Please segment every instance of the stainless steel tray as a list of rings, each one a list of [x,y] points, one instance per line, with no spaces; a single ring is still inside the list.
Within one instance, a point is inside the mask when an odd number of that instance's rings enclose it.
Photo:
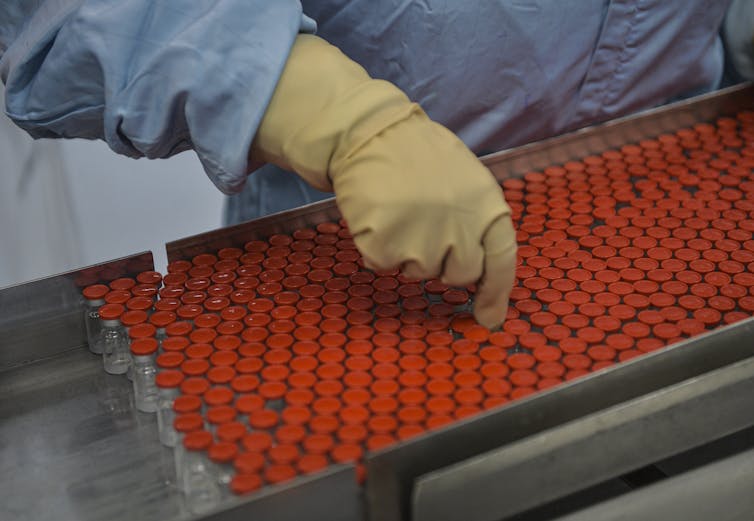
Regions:
[[[315,476],[225,503],[201,518],[348,519],[396,520],[401,519],[492,519],[507,516],[606,478],[753,424],[750,361],[754,353],[754,320],[748,320],[561,386],[367,456],[368,480],[364,490],[356,485],[352,466],[340,466]],[[114,276],[151,267],[151,257],[146,254],[0,291],[0,483],[5,493],[0,506],[0,519],[190,519],[180,496],[166,480],[167,452],[158,444],[154,417],[133,411],[126,380],[102,374],[99,359],[86,350],[78,280]],[[754,106],[754,87],[745,85],[482,158],[499,180],[581,157]],[[169,243],[167,247],[169,261],[340,217],[333,199],[269,217]],[[642,433],[663,433],[669,430],[689,436],[660,436],[641,459],[635,454],[643,448]],[[578,480],[551,480],[542,488],[549,462],[556,473],[571,472]],[[609,464],[589,456],[591,447],[585,440],[592,439],[603,454],[610,454]],[[491,482],[517,482],[514,488],[482,487]],[[699,425],[699,416],[717,410],[713,420]],[[584,458],[556,458],[573,450]]]

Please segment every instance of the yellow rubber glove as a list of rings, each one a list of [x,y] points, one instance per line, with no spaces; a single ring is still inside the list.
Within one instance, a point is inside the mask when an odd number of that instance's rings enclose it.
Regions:
[[[370,78],[364,69],[317,36],[299,35],[251,148],[250,156],[295,171],[317,190],[334,190],[338,204],[367,266],[381,271],[399,267],[405,275],[416,279],[438,277],[446,284],[464,286],[478,281],[474,310],[478,322],[491,328],[500,324],[506,315],[508,298],[514,279],[516,252],[515,235],[502,191],[492,175],[454,134],[428,118],[424,112],[391,83]]]

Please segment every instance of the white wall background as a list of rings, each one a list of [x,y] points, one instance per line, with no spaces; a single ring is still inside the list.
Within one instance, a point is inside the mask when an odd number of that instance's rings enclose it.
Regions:
[[[0,255],[0,288],[146,250],[154,252],[157,269],[164,272],[166,261],[164,243],[221,226],[222,195],[207,178],[193,152],[184,153],[167,160],[135,160],[116,155],[102,142],[78,140],[48,142],[31,140],[27,135],[11,125],[7,118],[0,116]]]
[[[71,189],[75,209],[80,225],[84,263],[91,264],[149,249],[154,253],[156,266],[162,273],[166,264],[165,243],[173,240],[220,227],[223,196],[209,180],[193,152],[186,152],[165,160],[132,159],[116,155],[102,142],[72,140],[63,143],[63,157],[71,182]]]

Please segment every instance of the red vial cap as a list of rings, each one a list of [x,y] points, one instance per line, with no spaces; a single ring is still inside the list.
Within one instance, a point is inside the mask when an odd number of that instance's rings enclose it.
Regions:
[[[143,323],[147,320],[148,316],[146,312],[142,310],[130,310],[123,313],[120,318],[121,324],[127,327],[131,327],[135,325]]]
[[[133,297],[129,291],[119,290],[114,290],[108,292],[105,296],[105,301],[109,304],[124,304]]]
[[[99,312],[100,318],[104,320],[118,320],[124,312],[125,308],[120,304],[106,304],[100,307]]]
[[[155,378],[155,382],[158,387],[163,388],[178,388],[182,384],[184,380],[184,376],[182,372],[175,370],[166,370],[158,372]]]
[[[129,328],[128,331],[129,338],[133,340],[140,338],[154,337],[156,334],[156,328],[152,324],[142,323],[141,324],[137,324]]]
[[[240,373],[245,374],[250,374],[257,373],[263,368],[263,363],[261,359],[251,356],[250,357],[242,358],[234,364],[234,368]],[[254,347],[254,344],[248,344],[244,346],[238,351],[242,354],[248,354],[246,353],[241,353],[241,350],[246,351],[245,347]]]
[[[173,322],[172,324],[168,324],[165,328],[165,334],[170,337],[177,336],[185,336],[189,334],[192,329],[191,322],[182,321],[180,322]]]
[[[183,364],[185,359],[184,355],[180,352],[164,352],[157,356],[155,362],[158,367],[164,369],[176,369]],[[132,343],[138,342],[135,339]],[[153,339],[143,339],[146,340],[155,340]],[[155,345],[156,347],[156,340]]]
[[[187,433],[201,430],[204,424],[204,420],[200,414],[191,412],[193,413],[181,414],[177,415],[173,422],[173,426],[176,431],[182,433]]]
[[[264,472],[264,476],[266,481],[272,484],[282,483],[290,480],[296,477],[296,470],[290,465],[285,465],[277,464],[275,465],[271,465],[266,468]]]
[[[156,311],[150,315],[149,320],[151,324],[158,328],[164,328],[171,323],[175,321],[177,317],[176,313],[169,311]]]
[[[226,384],[230,382],[235,378],[236,372],[232,367],[224,366],[218,367],[213,367],[208,370],[207,374],[207,378],[211,383],[216,384]]]
[[[153,302],[151,298],[139,296],[136,296],[129,299],[126,303],[126,307],[131,310],[147,310],[152,308]]]
[[[181,392],[185,394],[199,396],[204,394],[208,390],[210,386],[208,381],[204,378],[200,377],[187,377],[181,385]]]
[[[205,343],[195,343],[188,346],[184,351],[185,355],[189,358],[194,359],[207,359],[213,352],[212,345]]]
[[[229,388],[217,386],[219,387],[212,387],[204,393],[203,398],[205,403],[210,406],[217,406],[226,405],[232,402],[234,397],[234,393]]]
[[[162,276],[159,272],[153,271],[145,271],[137,274],[137,281],[142,284],[159,285],[162,281]]]
[[[140,338],[132,341],[130,345],[130,349],[133,355],[138,356],[148,356],[153,354],[157,352],[158,347],[158,343],[156,339],[152,338]]]
[[[245,426],[241,422],[235,421],[231,421],[229,422],[223,423],[217,426],[215,431],[218,439],[223,442],[229,442],[235,444],[243,438],[247,431]]]
[[[247,494],[253,492],[261,487],[263,483],[262,478],[257,474],[237,474],[231,479],[230,486],[231,490],[234,494],[241,495]]]
[[[278,415],[275,411],[267,409],[261,409],[251,412],[249,415],[249,423],[253,429],[270,429],[278,424]]]
[[[298,471],[304,474],[312,474],[322,470],[328,466],[328,458],[321,454],[304,454],[298,461],[296,465]]]
[[[102,284],[95,284],[87,287],[83,290],[83,294],[86,299],[94,301],[104,299],[110,290],[106,285]]]
[[[263,408],[265,404],[264,400],[259,395],[245,394],[237,398],[234,404],[239,413],[248,415]]]
[[[236,408],[227,405],[221,406],[207,408],[206,415],[208,422],[214,425],[217,425],[233,421],[236,417]]]
[[[230,383],[232,389],[239,393],[248,393],[253,391],[258,388],[260,383],[260,379],[255,375],[247,374],[243,374],[238,376],[233,377]]]
[[[234,460],[234,467],[239,473],[246,474],[250,474],[261,471],[265,464],[265,458],[260,452],[250,451],[243,453],[237,455]]]
[[[281,444],[283,443],[272,446],[267,452],[268,456],[272,463],[284,465],[293,463],[297,461],[300,456],[298,447],[294,444]]]
[[[278,441],[283,444],[293,444],[300,443],[306,436],[306,429],[299,423],[296,424],[288,422],[288,423],[277,428],[275,435]],[[308,409],[302,408],[303,409],[308,412]],[[285,410],[283,415],[285,417]],[[307,418],[310,416],[310,413]]]
[[[208,449],[211,445],[213,441],[211,432],[200,430],[190,432],[185,435],[183,441],[184,448],[189,451],[203,451]]]

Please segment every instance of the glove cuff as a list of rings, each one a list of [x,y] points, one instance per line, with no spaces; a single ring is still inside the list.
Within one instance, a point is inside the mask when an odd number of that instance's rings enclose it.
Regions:
[[[419,106],[410,102],[406,95],[389,82],[371,79],[364,69],[348,58],[335,47],[314,36],[301,34],[297,39],[280,80],[260,126],[250,152],[252,160],[258,158],[296,172],[314,187],[320,190],[332,191],[332,180],[337,174],[339,165],[373,137],[385,129],[417,113],[424,114]]]

